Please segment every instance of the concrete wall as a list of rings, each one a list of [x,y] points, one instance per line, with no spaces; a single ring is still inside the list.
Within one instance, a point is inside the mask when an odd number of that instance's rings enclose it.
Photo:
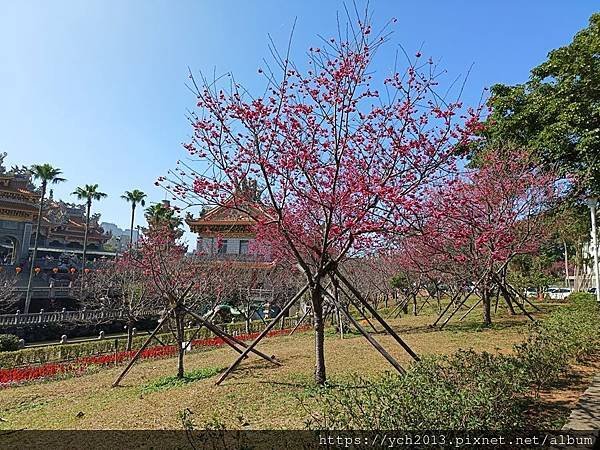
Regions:
[[[212,248],[215,253],[217,250],[217,238],[207,237],[199,237],[197,241],[197,250],[200,252],[210,254]],[[252,240],[248,238],[229,238],[225,239],[222,239],[227,241],[227,245],[226,254],[235,255],[240,254],[240,241],[246,241],[250,242]]]

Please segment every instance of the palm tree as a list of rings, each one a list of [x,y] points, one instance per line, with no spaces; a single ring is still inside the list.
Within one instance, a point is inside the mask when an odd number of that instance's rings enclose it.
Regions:
[[[177,229],[182,226],[183,222],[181,218],[177,216],[175,210],[163,203],[156,203],[145,209],[145,217],[150,227],[166,224],[174,231],[181,231]]]
[[[91,208],[93,200],[98,201],[108,196],[106,194],[98,191],[98,184],[91,185],[86,185],[83,187],[79,187],[71,194],[76,196],[80,200],[86,200],[86,218],[83,248],[83,259],[81,272],[82,282],[82,293],[83,291],[83,279],[85,272],[86,259],[88,234],[89,228]]]
[[[135,219],[135,210],[137,205],[145,206],[145,198],[148,196],[142,191],[136,189],[132,191],[127,191],[120,197],[131,204],[131,216],[130,239],[130,248],[133,248],[134,221]]]
[[[56,184],[65,181],[65,179],[59,176],[63,173],[60,169],[52,167],[51,164],[32,165],[30,170],[34,179],[41,181],[41,193],[38,212],[36,228],[36,232],[29,276],[27,290],[24,312],[28,314],[31,301],[32,292],[31,288],[35,264],[35,260],[37,253],[39,241],[40,229],[45,197],[48,184]]]

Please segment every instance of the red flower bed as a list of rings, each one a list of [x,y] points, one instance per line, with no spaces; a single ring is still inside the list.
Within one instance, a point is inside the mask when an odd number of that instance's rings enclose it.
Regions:
[[[27,381],[51,378],[64,374],[77,375],[86,371],[88,367],[98,367],[121,363],[132,358],[137,351],[121,351],[121,352],[78,358],[72,362],[46,363],[41,365],[7,369],[0,369],[0,385],[12,384]],[[176,345],[149,347],[140,354],[140,359],[152,359],[168,357],[176,355],[178,350]],[[221,338],[216,337],[212,338],[192,340],[192,347],[218,347],[225,344]],[[256,332],[237,336],[238,340],[247,341],[255,339],[260,333]],[[289,334],[289,329],[270,331],[267,336],[271,337]],[[298,328],[298,331],[304,331],[310,328],[309,324]]]

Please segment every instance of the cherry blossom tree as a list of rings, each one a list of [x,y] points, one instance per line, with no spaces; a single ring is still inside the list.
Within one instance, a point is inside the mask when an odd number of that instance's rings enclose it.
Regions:
[[[156,311],[162,305],[155,295],[149,292],[146,274],[141,269],[137,263],[134,251],[130,249],[117,260],[106,261],[98,265],[90,272],[86,278],[80,302],[88,308],[120,311],[126,323],[127,333],[127,340],[126,349],[131,351],[133,338],[133,330],[139,320],[147,316],[148,312]]]
[[[144,295],[156,302],[164,311],[160,323],[155,332],[165,325],[173,334],[178,346],[178,365],[177,376],[181,378],[184,374],[184,360],[185,318],[188,308],[198,308],[207,303],[216,271],[210,264],[197,264],[197,259],[186,257],[186,248],[179,240],[174,229],[167,224],[162,226],[157,225],[148,230],[138,242],[137,249],[132,249],[124,257],[127,270],[140,274],[142,283],[139,287],[144,293],[138,292],[137,295]],[[115,386],[130,367],[130,365],[115,382]]]
[[[326,379],[324,350],[323,281],[332,276],[339,276],[338,264],[349,256],[368,251],[383,243],[387,234],[402,232],[408,225],[405,218],[416,206],[425,186],[451,164],[455,146],[467,144],[479,123],[476,110],[464,111],[460,102],[447,100],[436,92],[440,74],[431,60],[424,60],[420,52],[409,58],[406,70],[391,73],[376,89],[370,65],[377,52],[390,38],[389,29],[394,20],[379,32],[373,31],[366,12],[321,46],[309,48],[306,68],[290,60],[290,45],[284,54],[271,47],[274,63],[259,70],[266,83],[265,95],[257,96],[248,92],[232,76],[229,83],[190,76],[191,86],[197,96],[197,108],[190,117],[194,137],[185,146],[197,163],[178,162],[179,167],[157,181],[178,198],[190,205],[225,205],[243,212],[256,219],[258,238],[269,239],[274,252],[294,260],[304,275],[311,300],[315,335],[315,382],[323,384]],[[256,179],[263,192],[260,200],[269,215],[257,217],[249,205],[257,202],[246,195],[242,185]]]
[[[469,170],[428,193],[428,200],[420,211],[416,220],[420,225],[421,233],[404,239],[401,244],[402,252],[409,264],[425,273],[443,272],[446,276],[458,278],[461,282],[474,281],[482,298],[484,324],[491,325],[491,293],[494,286],[499,288],[508,302],[515,295],[509,293],[503,276],[508,263],[517,256],[536,253],[547,236],[546,212],[555,205],[561,191],[557,178],[552,172],[543,172],[527,152],[515,150],[511,152],[490,151],[484,156],[480,168]]]
[[[393,295],[394,288],[392,282],[393,278],[398,272],[398,265],[395,256],[386,252],[381,252],[377,254],[352,258],[344,262],[342,267],[349,280],[363,292],[367,300],[371,302],[377,310],[382,299],[386,306],[389,300]]]
[[[178,362],[177,377],[184,378],[184,355],[186,350],[185,333],[186,318],[191,318],[202,326],[206,327],[228,345],[239,353],[246,344],[212,324],[203,314],[211,311],[232,292],[226,282],[232,266],[230,262],[186,254],[187,247],[179,239],[179,231],[168,223],[153,225],[139,241],[136,249],[130,249],[127,265],[142,274],[145,294],[164,309],[159,324],[113,384],[117,385],[130,369],[135,361],[161,328],[166,327],[172,333],[178,348]],[[255,350],[254,353],[277,365],[281,365],[273,358]]]

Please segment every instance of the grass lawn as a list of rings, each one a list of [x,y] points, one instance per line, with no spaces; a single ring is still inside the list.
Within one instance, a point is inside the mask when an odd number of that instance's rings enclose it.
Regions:
[[[231,428],[262,429],[285,428],[303,428],[305,416],[295,397],[311,379],[314,361],[312,332],[305,332],[290,336],[271,338],[262,342],[260,349],[265,353],[275,355],[285,365],[276,367],[254,356],[245,361],[221,386],[213,385],[218,375],[211,375],[218,369],[227,367],[237,354],[225,347],[186,355],[186,370],[206,374],[184,383],[170,383],[163,378],[176,374],[176,359],[150,360],[137,364],[117,389],[109,387],[122,367],[104,369],[78,377],[29,384],[0,390],[0,429],[166,429],[181,428],[180,413],[186,409],[192,410],[195,423],[199,428],[216,418]],[[476,311],[462,323],[454,321],[441,331],[428,328],[434,317],[431,312],[415,317],[409,315],[390,320],[391,324],[418,354],[450,353],[460,348],[471,348],[493,352],[511,352],[513,344],[522,341],[526,331],[526,317],[501,314],[495,316],[495,325],[490,329],[479,329],[480,313]],[[389,365],[362,336],[350,335],[342,340],[330,330],[326,342],[326,352],[328,376],[352,373],[373,374],[391,369]],[[405,366],[411,360],[389,336],[378,334],[377,338]],[[548,394],[550,401],[569,405],[578,396],[566,388],[564,395]],[[575,392],[585,389],[585,382],[575,383]],[[553,306],[544,305],[545,311]]]

